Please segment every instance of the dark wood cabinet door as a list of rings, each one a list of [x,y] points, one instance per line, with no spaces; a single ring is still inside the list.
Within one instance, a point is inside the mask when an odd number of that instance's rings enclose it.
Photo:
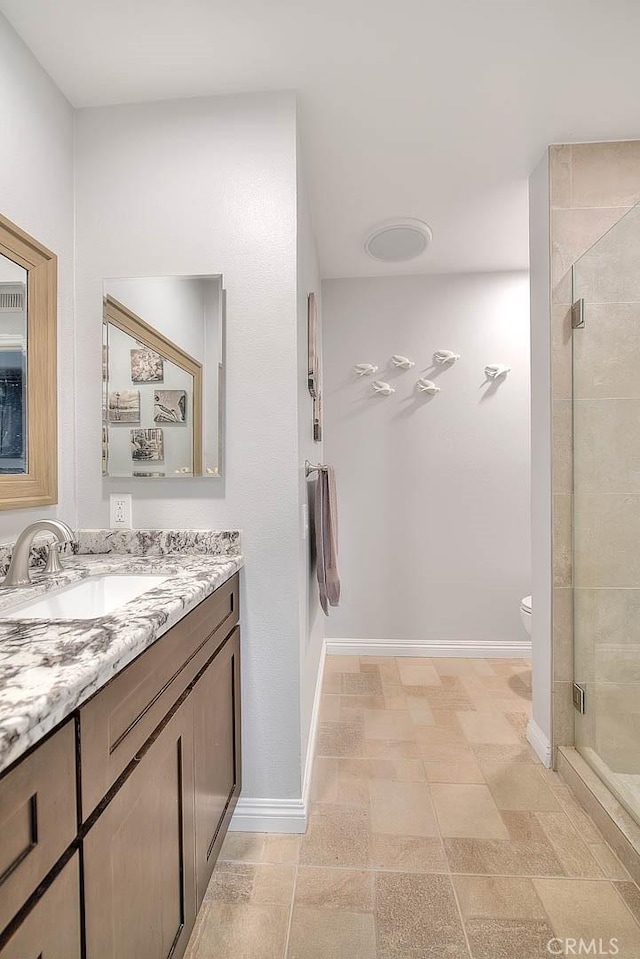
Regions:
[[[196,684],[191,695],[194,719],[195,775],[195,841],[197,902],[200,906],[210,878],[241,787],[240,694],[240,629],[236,628],[218,652]]]
[[[78,856],[77,851],[63,868],[14,933],[0,950],[0,959],[80,959],[81,952],[80,937],[80,898]]]
[[[84,841],[84,878],[87,955],[91,959],[178,959],[183,955],[195,917],[195,903],[193,823],[193,719],[189,696],[139,759],[139,763],[87,834]]]

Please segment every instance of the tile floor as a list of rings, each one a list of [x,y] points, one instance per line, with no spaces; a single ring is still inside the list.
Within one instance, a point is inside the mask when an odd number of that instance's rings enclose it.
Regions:
[[[305,837],[236,833],[227,836],[187,953],[188,959],[548,959],[549,955],[617,955],[623,959],[640,959],[640,891],[560,778],[542,767],[526,742],[525,731],[530,708],[530,665],[524,660],[496,660],[329,657],[326,666],[309,827]],[[582,938],[590,951],[577,953]]]

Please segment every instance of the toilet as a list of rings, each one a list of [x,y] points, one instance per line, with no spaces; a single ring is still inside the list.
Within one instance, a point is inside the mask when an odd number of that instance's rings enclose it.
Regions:
[[[528,596],[523,598],[520,605],[520,613],[523,624],[528,635],[531,636],[531,622],[532,600],[532,596]]]

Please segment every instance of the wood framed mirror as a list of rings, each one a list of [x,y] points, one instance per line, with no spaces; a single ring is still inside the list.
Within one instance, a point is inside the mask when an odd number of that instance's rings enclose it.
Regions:
[[[0,510],[53,505],[58,501],[57,456],[57,256],[5,217],[0,214]]]

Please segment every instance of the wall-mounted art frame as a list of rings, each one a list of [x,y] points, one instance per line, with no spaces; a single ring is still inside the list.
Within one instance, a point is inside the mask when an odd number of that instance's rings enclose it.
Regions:
[[[174,364],[192,377],[193,387],[192,409],[193,459],[193,470],[186,470],[196,476],[204,476],[202,423],[203,417],[203,367],[201,363],[108,293],[104,298],[103,318],[106,327],[113,326],[132,337],[141,347]],[[158,380],[149,379],[141,381],[132,379],[136,386],[146,382],[153,387]],[[146,430],[156,434],[158,450],[161,444],[158,438],[163,430]],[[170,420],[167,413],[167,418],[156,422],[185,422],[177,419]],[[156,455],[145,457],[151,461],[161,462]],[[107,452],[105,472],[109,470]],[[141,453],[135,459],[139,460],[145,458]],[[176,393],[184,391],[171,390],[166,392]],[[186,411],[186,397],[182,409]],[[135,433],[142,434],[145,430],[139,430]]]
[[[11,509],[52,505],[58,502],[57,395],[57,256],[4,216],[0,215],[0,253],[27,272],[27,277],[26,417],[26,471],[0,474],[0,509]]]

